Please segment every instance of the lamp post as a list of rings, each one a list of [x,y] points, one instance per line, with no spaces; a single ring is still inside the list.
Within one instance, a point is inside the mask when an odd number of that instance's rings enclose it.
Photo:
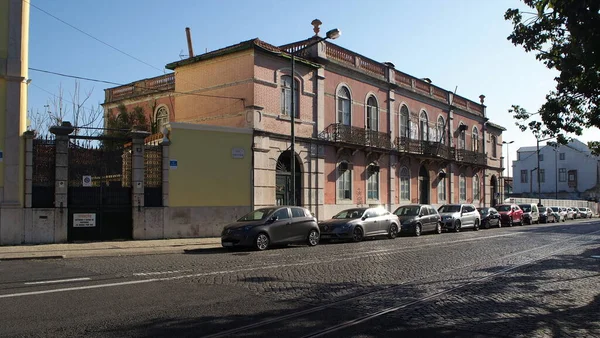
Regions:
[[[504,141],[502,141],[502,144],[506,144],[507,146],[507,174],[506,176],[510,178],[510,160],[509,145],[515,142],[513,141],[508,141],[510,142]]]
[[[291,92],[291,143],[290,149],[291,155],[290,159],[291,177],[291,205],[296,205],[296,186],[295,149],[295,116],[296,112],[295,93],[295,81],[294,77],[295,71],[295,56],[301,52],[327,39],[336,39],[341,35],[341,31],[338,29],[332,29],[326,33],[326,37],[320,37],[316,40],[299,49],[289,52],[291,59],[291,86],[290,84]]]
[[[557,167],[558,155],[559,149],[558,148],[559,146],[557,142],[547,142],[547,145],[552,146],[555,153],[555,199],[558,200],[558,165]]]
[[[540,142],[552,139],[555,137],[551,137],[544,139],[540,139],[536,136],[536,146],[537,152],[536,150],[537,160],[537,172],[538,198],[538,207],[542,206],[541,201],[541,191],[540,172],[540,150],[539,146]]]

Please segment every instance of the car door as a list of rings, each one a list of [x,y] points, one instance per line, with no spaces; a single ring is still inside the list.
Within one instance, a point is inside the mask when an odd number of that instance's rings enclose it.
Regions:
[[[292,220],[290,216],[289,208],[285,207],[279,209],[273,213],[271,217],[276,217],[278,218],[268,225],[270,239],[272,243],[282,243],[289,242],[292,235],[292,226],[291,228]]]
[[[428,215],[427,216],[427,231],[433,231],[435,230],[438,216],[436,210],[431,207],[432,206],[427,205],[423,207],[427,210]]]
[[[469,227],[473,226],[474,222],[473,216],[469,205],[463,205],[462,208],[462,218],[461,216],[462,222],[462,227]]]
[[[378,225],[377,216],[374,210],[375,209],[367,209],[364,214],[362,222],[365,235],[366,236],[371,236],[376,233],[379,229],[378,230]]]
[[[309,232],[312,228],[312,218],[307,217],[304,209],[299,207],[291,207],[292,221],[290,225],[291,229],[291,236],[290,240],[294,242],[300,242],[304,241],[307,237]]]
[[[380,229],[383,234],[387,234],[389,230],[391,223],[392,218],[391,217],[391,213],[388,211],[384,209],[381,209],[377,210],[379,217],[378,221]]]

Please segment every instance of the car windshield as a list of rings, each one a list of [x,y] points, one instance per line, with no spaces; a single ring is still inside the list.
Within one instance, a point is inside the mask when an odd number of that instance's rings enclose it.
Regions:
[[[531,206],[529,205],[523,204],[525,205],[519,205],[520,208],[525,212],[531,212]]]
[[[460,212],[460,205],[442,205],[438,210],[439,213],[449,213]]]
[[[419,215],[420,207],[421,206],[402,206],[404,207],[400,207],[393,213],[399,216],[415,216]]]
[[[559,208],[557,207],[551,207],[552,210],[556,212],[560,211],[559,210]]]
[[[332,217],[334,218],[332,219],[354,219],[362,217],[362,216],[366,209],[349,209],[341,212]]]
[[[480,213],[481,214],[488,214],[489,212],[489,208],[477,208],[477,209]]]
[[[495,208],[500,212],[510,211],[511,209],[511,205],[501,205]]]
[[[253,211],[245,215],[239,219],[238,218],[238,222],[251,221],[256,221],[265,219],[271,213],[277,209],[275,208],[262,208]]]

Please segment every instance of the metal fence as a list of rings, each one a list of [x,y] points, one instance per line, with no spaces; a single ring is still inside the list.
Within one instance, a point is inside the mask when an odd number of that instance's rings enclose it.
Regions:
[[[55,147],[56,149],[55,138],[37,138],[33,140],[32,196],[32,207],[37,208],[53,208],[55,199]]]
[[[162,200],[162,145],[145,145],[144,154],[144,165],[145,169],[144,174],[144,207],[160,207],[163,205]]]

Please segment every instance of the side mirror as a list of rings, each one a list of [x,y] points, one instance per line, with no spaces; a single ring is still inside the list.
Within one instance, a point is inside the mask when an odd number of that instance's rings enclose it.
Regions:
[[[278,216],[277,215],[273,215],[273,216],[269,218],[269,223],[272,223],[278,220]]]

